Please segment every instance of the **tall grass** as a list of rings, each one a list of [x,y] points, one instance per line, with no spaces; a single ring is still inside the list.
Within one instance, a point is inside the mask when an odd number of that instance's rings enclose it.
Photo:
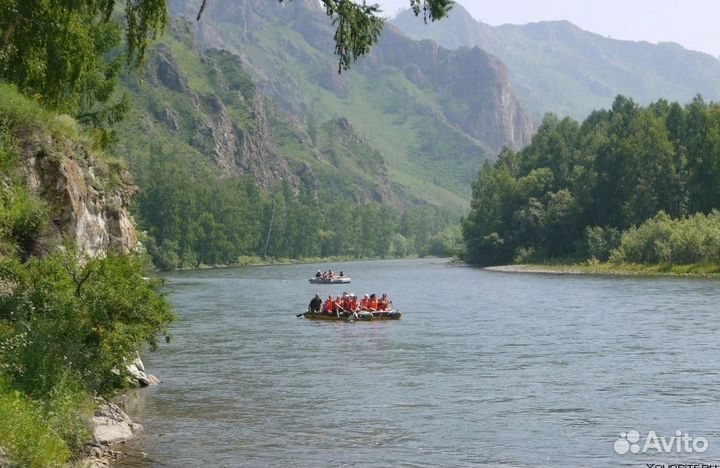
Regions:
[[[7,383],[0,382],[0,447],[4,448],[13,464],[24,467],[45,467],[66,466],[79,451],[83,441],[88,437],[87,430],[81,421],[91,415],[91,401],[87,394],[77,387],[67,382],[59,385],[45,398],[41,400],[32,399],[22,392],[11,388]]]

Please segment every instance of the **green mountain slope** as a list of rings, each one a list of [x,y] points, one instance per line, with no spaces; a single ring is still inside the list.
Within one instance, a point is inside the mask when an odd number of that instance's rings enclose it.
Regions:
[[[646,104],[661,98],[686,102],[698,93],[714,101],[720,98],[720,61],[710,55],[685,49],[674,43],[651,44],[647,42],[638,42],[615,40],[583,30],[566,21],[541,22],[522,25],[505,25],[494,27],[475,20],[457,3],[446,20],[422,26],[408,10],[390,22],[409,36],[416,39],[432,39],[442,46],[454,49],[461,47],[479,47],[498,56],[507,66],[511,83],[522,104],[537,118],[547,111],[582,119],[594,109],[609,107],[614,97],[619,94],[632,97],[641,103]]]
[[[180,19],[173,22],[165,37],[151,48],[143,77],[128,76],[124,85],[133,98],[132,115],[117,125],[118,145],[117,151],[129,161],[139,185],[144,187],[152,161],[158,154],[169,153],[197,173],[215,174],[224,177],[250,176],[263,190],[269,191],[281,183],[286,183],[297,192],[306,189],[323,199],[344,199],[351,202],[375,202],[401,206],[413,203],[410,197],[401,197],[393,191],[385,161],[380,153],[366,142],[348,122],[338,119],[312,124],[312,129],[295,119],[256,89],[255,82],[243,68],[238,57],[228,52],[213,50],[202,52],[197,48],[188,23]]]
[[[528,141],[535,126],[520,107],[509,88],[502,63],[490,54],[467,51],[448,51],[428,42],[414,42],[388,28],[371,55],[359,61],[349,73],[337,74],[337,59],[333,55],[332,26],[326,15],[311,1],[276,2],[215,0],[211,2],[197,28],[197,36],[204,47],[228,49],[240,55],[246,68],[258,82],[259,88],[272,97],[289,113],[306,124],[311,120],[321,121],[337,117],[346,118],[360,135],[380,151],[388,163],[389,175],[397,191],[403,191],[412,198],[461,209],[466,208],[472,179],[484,160],[494,156],[504,144],[518,148]],[[176,0],[170,3],[174,13],[195,17],[199,1]]]

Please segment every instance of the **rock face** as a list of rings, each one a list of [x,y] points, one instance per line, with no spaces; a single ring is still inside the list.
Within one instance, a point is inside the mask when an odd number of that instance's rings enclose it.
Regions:
[[[187,85],[188,81],[169,47],[161,42],[151,49],[148,61],[147,76],[149,82],[163,87],[176,94],[176,98],[192,105],[190,115],[179,116],[169,104],[155,107],[153,114],[160,124],[177,133],[183,133],[182,119],[190,120],[188,131],[191,135],[189,143],[201,153],[212,160],[224,176],[232,177],[249,174],[266,191],[282,180],[296,189],[300,183],[299,177],[291,171],[286,161],[279,157],[266,111],[265,97],[258,90],[248,93],[247,98],[242,93],[228,85],[228,80],[236,79],[231,72],[228,78],[210,54],[204,55],[202,63],[212,77],[213,92],[200,92]],[[239,125],[229,109],[230,103],[248,114],[249,122]],[[238,71],[242,68],[238,58],[215,50],[217,60],[231,61]],[[182,29],[182,22],[173,22],[173,30]],[[200,55],[192,43],[189,48],[192,53]]]
[[[505,65],[495,56],[477,48],[453,51],[445,49],[430,41],[411,41],[394,27],[389,26],[371,57],[376,59],[378,63],[392,63],[406,70],[406,76],[418,86],[439,92],[444,116],[452,123],[458,126],[469,135],[485,143],[497,154],[505,145],[517,149],[529,143],[536,125],[521,107],[510,86]],[[369,65],[362,68],[365,73],[372,73],[374,67]]]
[[[136,249],[139,241],[129,209],[130,198],[136,190],[127,171],[120,167],[116,162],[98,159],[90,153],[88,144],[76,139],[64,138],[44,133],[37,133],[22,140],[21,172],[31,192],[43,199],[48,205],[52,222],[48,231],[39,242],[36,253],[45,253],[64,248],[64,243],[70,242],[78,252],[92,257],[105,254],[111,250],[120,253],[127,253]]]

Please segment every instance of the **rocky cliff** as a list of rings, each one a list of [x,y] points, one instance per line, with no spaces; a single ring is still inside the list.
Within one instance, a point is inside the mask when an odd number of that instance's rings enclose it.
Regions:
[[[125,254],[137,248],[138,237],[129,209],[130,198],[136,190],[127,171],[117,162],[100,152],[93,149],[93,143],[78,133],[74,120],[67,116],[48,117],[49,121],[27,121],[19,124],[6,114],[0,106],[0,124],[12,135],[17,155],[14,171],[2,174],[6,181],[19,177],[30,193],[44,202],[49,220],[41,231],[39,238],[32,243],[34,252],[26,252],[41,254],[72,246],[80,253],[91,256],[105,255],[109,250]]]
[[[528,144],[536,126],[531,118],[525,113],[510,86],[505,65],[495,56],[478,48],[464,48],[454,51],[443,48],[431,41],[412,41],[394,27],[388,25],[380,42],[370,58],[386,63],[391,63],[403,69],[407,77],[419,87],[429,93],[438,93],[444,116],[453,124],[457,125],[470,136],[485,143],[497,154],[505,145],[517,149]],[[365,73],[372,73],[374,67],[364,64],[360,66]]]
[[[348,71],[338,76],[332,22],[314,0],[279,2],[260,0],[217,0],[210,3],[199,23],[194,21],[198,5],[192,0],[171,0],[172,12],[192,19],[195,35],[203,48],[222,48],[240,56],[245,70],[252,75],[258,86],[287,112],[303,122],[311,116],[324,122],[339,117],[347,119],[356,131],[385,158],[394,191],[415,200],[464,209],[470,196],[472,180],[485,159],[494,157],[503,146],[520,147],[529,141],[535,126],[519,104],[508,84],[505,67],[495,56],[479,51],[451,51],[427,42],[417,42],[387,27],[379,44]]]

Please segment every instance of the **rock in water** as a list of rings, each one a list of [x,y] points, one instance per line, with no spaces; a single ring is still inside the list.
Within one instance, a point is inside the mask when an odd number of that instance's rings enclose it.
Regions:
[[[96,410],[93,419],[93,440],[95,444],[104,445],[111,445],[126,441],[133,438],[136,433],[142,430],[142,426],[133,422],[131,418],[121,409],[116,405],[103,399],[102,402]]]

